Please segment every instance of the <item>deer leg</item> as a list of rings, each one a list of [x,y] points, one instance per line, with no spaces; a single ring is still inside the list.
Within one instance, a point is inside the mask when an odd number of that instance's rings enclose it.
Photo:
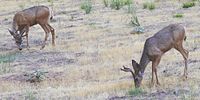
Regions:
[[[183,75],[186,79],[187,77],[187,61],[189,53],[188,51],[184,49],[182,45],[179,46],[175,48],[182,54],[182,55],[184,59],[185,65],[184,71],[184,75]]]
[[[51,27],[48,23],[47,25],[50,29],[52,36],[52,45],[55,46],[55,31],[53,27]]]
[[[152,76],[151,83],[151,87],[155,86],[154,85],[154,69],[152,65]]]
[[[155,72],[156,80],[156,84],[159,85],[160,85],[158,78],[157,71],[157,67],[160,62],[161,56],[157,56],[156,58],[152,63],[152,82],[154,83],[154,81],[153,76],[154,78],[154,74]],[[154,84],[153,84],[153,85],[154,85]]]
[[[48,37],[49,31],[45,24],[41,24],[40,26],[42,27],[45,32],[45,37],[42,47],[39,49],[43,49],[45,47],[46,43]]]
[[[27,25],[26,30],[26,35],[25,33],[27,44],[27,48],[30,48],[28,40],[28,36],[29,28]]]

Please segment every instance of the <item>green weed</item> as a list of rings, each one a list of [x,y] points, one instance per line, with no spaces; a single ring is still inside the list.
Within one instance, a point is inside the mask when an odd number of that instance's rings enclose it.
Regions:
[[[107,7],[108,7],[109,3],[109,0],[103,0],[104,6]]]
[[[128,92],[129,95],[137,96],[143,94],[145,92],[140,88],[134,88],[129,91]]]
[[[91,12],[92,6],[91,1],[89,0],[85,0],[81,5],[81,9],[85,10],[86,14],[89,14]]]
[[[184,5],[181,7],[185,8],[189,8],[195,6],[195,3],[193,2],[187,2],[182,4]]]
[[[120,1],[122,0],[112,0],[111,3],[110,7],[113,9],[119,10],[122,6],[123,4],[124,3]]]
[[[12,72],[11,66],[11,62],[12,62],[16,59],[17,53],[9,53],[7,54],[1,54],[0,57],[0,74],[3,74]]]
[[[175,18],[182,18],[183,16],[183,14],[176,14],[172,16]]]
[[[155,8],[155,3],[153,2],[145,2],[143,5],[143,9],[145,9],[154,10]]]

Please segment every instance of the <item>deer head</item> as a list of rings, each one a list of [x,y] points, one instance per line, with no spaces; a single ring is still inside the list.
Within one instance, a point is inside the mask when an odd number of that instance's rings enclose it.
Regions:
[[[134,80],[135,86],[136,88],[140,87],[143,77],[143,72],[141,72],[141,68],[139,64],[134,60],[132,60],[132,64],[134,71],[133,73],[133,70],[124,66],[122,67],[124,68],[121,68],[122,71],[127,72],[131,72],[132,75]]]
[[[22,33],[21,35],[20,31],[17,31],[13,32],[12,30],[8,29],[9,33],[14,37],[16,45],[17,45],[19,50],[22,50]]]

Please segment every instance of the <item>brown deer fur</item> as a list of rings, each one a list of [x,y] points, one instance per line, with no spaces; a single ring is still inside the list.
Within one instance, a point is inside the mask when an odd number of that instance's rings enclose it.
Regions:
[[[34,25],[38,24],[42,27],[45,32],[45,37],[43,45],[41,48],[42,49],[44,48],[48,37],[49,32],[51,32],[52,36],[52,45],[55,45],[54,39],[55,39],[54,27],[53,29],[49,24],[49,20],[52,18],[50,9],[48,7],[44,6],[35,6],[30,8],[29,8],[22,11],[18,12],[14,15],[12,26],[12,29],[9,29],[10,34],[15,38],[15,41],[17,45],[20,50],[22,49],[22,37],[25,36],[26,36],[27,43],[27,47],[29,47],[28,38],[29,27],[33,26]]]
[[[154,72],[156,77],[156,82],[158,85],[160,84],[158,79],[157,72],[157,67],[160,61],[163,54],[168,51],[172,48],[174,48],[179,51],[182,55],[184,59],[185,63],[184,73],[184,77],[187,78],[187,61],[189,52],[183,48],[183,42],[186,38],[185,34],[185,30],[183,26],[179,24],[170,24],[170,25],[164,28],[151,37],[147,39],[144,45],[144,47],[141,59],[139,64],[134,60],[132,60],[132,64],[134,71],[134,73],[131,69],[124,66],[120,69],[123,71],[127,72],[131,72],[133,76],[135,84],[135,87],[140,87],[144,72],[147,65],[151,60],[152,62],[152,79],[151,81],[153,86],[154,82]]]

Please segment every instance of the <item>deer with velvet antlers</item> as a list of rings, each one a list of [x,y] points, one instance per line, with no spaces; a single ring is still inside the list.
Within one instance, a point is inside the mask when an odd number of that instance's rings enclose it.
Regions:
[[[52,28],[49,24],[50,19],[52,19],[52,12],[48,7],[44,6],[36,6],[29,8],[16,13],[14,16],[12,24],[12,29],[9,29],[10,34],[14,37],[17,47],[18,45],[19,50],[22,50],[22,37],[26,36],[27,43],[27,47],[29,47],[28,38],[29,27],[33,26],[34,25],[38,24],[42,27],[45,32],[45,38],[43,44],[41,48],[42,49],[44,48],[48,37],[48,35],[51,31],[52,37],[52,43],[53,47],[55,45],[54,38],[55,40],[55,35],[54,28]]]
[[[183,41],[186,40],[185,29],[182,25],[178,24],[171,24],[161,30],[151,37],[147,39],[144,45],[144,47],[141,59],[139,64],[134,60],[132,60],[132,64],[134,71],[131,69],[124,66],[120,69],[123,71],[127,72],[131,72],[132,75],[134,79],[135,87],[140,87],[143,77],[145,69],[147,65],[151,60],[152,62],[152,76],[151,85],[154,85],[154,74],[155,72],[157,86],[158,85],[160,85],[157,74],[157,67],[161,59],[162,55],[171,49],[174,48],[179,51],[182,55],[185,63],[184,74],[183,73],[184,78],[187,78],[187,61],[189,52],[183,48]]]

